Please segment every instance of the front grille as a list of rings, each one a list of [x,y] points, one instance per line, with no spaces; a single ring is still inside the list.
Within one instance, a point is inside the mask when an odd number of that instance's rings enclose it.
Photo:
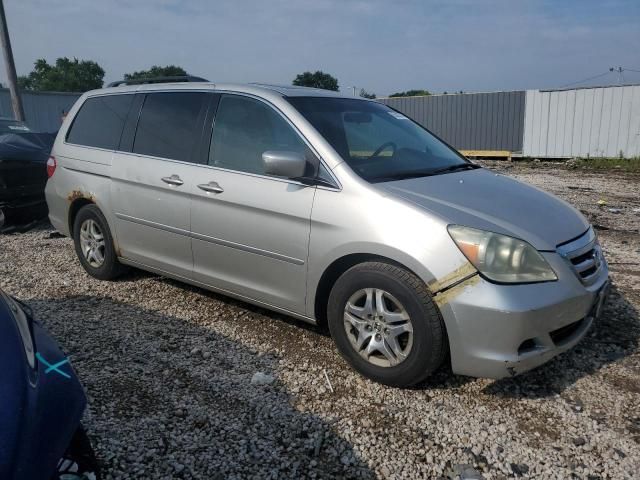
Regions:
[[[586,233],[577,239],[573,240],[558,247],[558,252],[569,262],[577,276],[580,278],[583,283],[587,285],[593,282],[596,278],[604,263],[604,259],[602,255],[602,251],[598,243],[592,227]]]
[[[599,259],[599,253],[595,247],[586,253],[574,258],[568,258],[574,267],[579,276],[584,279],[589,277],[598,271],[599,267],[598,263]]]

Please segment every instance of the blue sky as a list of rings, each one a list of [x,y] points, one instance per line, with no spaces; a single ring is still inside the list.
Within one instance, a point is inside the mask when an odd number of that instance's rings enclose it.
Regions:
[[[640,71],[640,0],[569,1],[499,0],[397,1],[361,0],[216,0],[128,0],[4,0],[18,74],[27,74],[38,57],[53,61],[61,56],[95,60],[106,70],[105,81],[120,79],[124,73],[155,65],[178,64],[191,73],[219,82],[264,82],[289,84],[298,72],[320,69],[337,77],[343,90],[355,85],[382,96],[402,89],[424,88],[433,92],[514,90],[529,88],[554,88],[605,72],[613,65]],[[640,83],[640,73],[626,71],[625,82]],[[617,82],[617,75],[609,74],[590,83]]]

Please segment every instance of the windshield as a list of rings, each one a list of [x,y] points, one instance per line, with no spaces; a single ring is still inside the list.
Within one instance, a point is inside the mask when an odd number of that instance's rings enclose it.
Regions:
[[[30,132],[31,130],[22,122],[16,121],[14,120],[0,119],[0,134],[11,133]]]
[[[306,118],[343,158],[352,169],[364,179],[370,182],[389,181],[438,174],[458,170],[477,168],[426,130],[405,116],[380,103],[355,99],[310,97],[291,97],[287,100]]]

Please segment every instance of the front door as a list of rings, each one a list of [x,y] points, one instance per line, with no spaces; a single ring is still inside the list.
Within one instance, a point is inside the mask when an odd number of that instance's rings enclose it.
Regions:
[[[207,166],[200,166],[199,180],[192,190],[191,226],[194,263],[194,278],[198,281],[285,309],[300,313],[305,311],[306,274],[311,210],[316,189],[289,179],[272,177],[265,174],[261,154],[266,151],[296,151],[304,154],[312,161],[310,150],[300,136],[283,116],[266,103],[241,95],[223,95],[220,99],[212,132]]]

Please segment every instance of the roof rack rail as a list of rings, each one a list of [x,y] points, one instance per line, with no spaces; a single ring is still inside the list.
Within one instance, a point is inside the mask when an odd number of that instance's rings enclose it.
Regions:
[[[188,75],[181,76],[176,76],[154,77],[143,78],[127,80],[126,79],[112,82],[107,85],[107,87],[114,87],[124,85],[154,84],[159,83],[195,82],[209,82],[209,80],[200,77]]]

